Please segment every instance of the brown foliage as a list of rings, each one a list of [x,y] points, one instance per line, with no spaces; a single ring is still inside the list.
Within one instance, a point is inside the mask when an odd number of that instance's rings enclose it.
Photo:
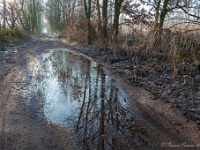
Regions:
[[[71,22],[70,24],[69,22],[69,24],[65,30],[66,38],[67,41],[70,42],[77,42],[81,44],[83,44],[87,42],[87,33],[83,30],[85,29],[83,29],[79,26],[81,25],[75,24]]]

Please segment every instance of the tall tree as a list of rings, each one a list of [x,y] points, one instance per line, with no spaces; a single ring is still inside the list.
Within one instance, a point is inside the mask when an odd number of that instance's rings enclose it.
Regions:
[[[101,18],[101,11],[100,6],[101,8],[99,0],[97,0],[97,9],[98,21],[97,20],[98,26],[98,30],[101,36],[102,33],[101,22],[102,19]]]
[[[176,8],[173,1],[171,0],[148,0],[148,2],[147,3],[153,7],[155,12],[154,18],[155,16],[154,31],[155,35],[153,36],[155,37],[154,41],[154,45],[158,45],[156,44],[160,43],[161,34],[163,27],[165,19],[168,13],[172,11],[172,10]]]
[[[39,0],[31,0],[27,1],[23,0],[18,0],[20,1],[21,9],[19,17],[19,21],[21,26],[25,31],[35,34],[39,34],[41,31],[42,14],[42,2]]]
[[[91,0],[86,0],[88,1],[84,0],[84,6],[86,19],[86,23],[88,26],[88,43],[91,44],[92,40],[91,42],[92,38],[92,33],[91,18]]]
[[[3,40],[5,38],[6,32],[6,2],[7,1],[3,0]]]
[[[116,37],[118,36],[119,28],[119,19],[121,7],[124,0],[115,0],[114,7],[115,7],[114,12],[114,24],[113,25],[115,38]]]
[[[103,0],[102,11],[102,17],[103,25],[102,29],[103,35],[102,33],[104,42],[105,45],[108,37],[107,24],[107,14],[108,0]]]

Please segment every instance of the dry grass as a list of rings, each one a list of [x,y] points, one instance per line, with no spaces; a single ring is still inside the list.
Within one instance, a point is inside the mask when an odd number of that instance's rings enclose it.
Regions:
[[[160,37],[160,41],[156,44],[155,39],[155,32],[151,31],[148,32],[148,28],[143,29],[141,28],[139,29],[137,28],[126,31],[121,30],[119,36],[117,37],[114,36],[111,28],[108,29],[108,38],[105,46],[105,41],[103,41],[101,36],[100,31],[97,30],[97,26],[93,24],[94,34],[94,39],[93,44],[100,49],[105,50],[109,50],[115,57],[119,52],[123,52],[132,58],[134,65],[137,65],[140,60],[141,55],[143,59],[155,58],[160,55],[166,61],[171,62],[172,72],[172,78],[174,78],[179,74],[190,74],[197,71],[200,64],[200,32],[191,32],[183,31],[167,28],[163,30]],[[76,42],[80,44],[87,44],[87,29],[82,26],[71,23],[68,26],[65,31],[67,41],[71,41]],[[158,59],[162,62],[164,60]]]
[[[139,61],[138,57],[144,56],[146,56],[142,58],[157,57],[158,55],[162,55],[162,58],[167,58],[166,62],[167,61],[170,62],[172,67],[172,78],[174,78],[179,74],[188,74],[197,73],[200,71],[198,70],[200,63],[200,33],[198,32],[177,31],[168,29],[164,29],[161,35],[160,40],[156,45],[155,42],[155,32],[151,32],[145,33],[141,31],[133,30],[132,34],[128,34],[129,37],[123,38],[120,40],[124,41],[122,48],[125,49],[129,56],[132,56],[133,63],[135,64]]]
[[[69,42],[76,42],[80,44],[84,44],[87,43],[87,34],[84,29],[81,28],[80,25],[74,24],[75,23],[70,23],[65,30],[66,40]]]

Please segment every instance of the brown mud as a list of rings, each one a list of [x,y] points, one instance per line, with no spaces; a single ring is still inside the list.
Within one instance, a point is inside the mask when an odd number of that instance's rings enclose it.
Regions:
[[[134,125],[133,120],[127,125],[122,123],[121,130],[125,127],[130,129],[126,132],[135,133],[140,140],[134,140],[137,146],[131,145],[126,147],[126,149],[169,149],[173,148],[180,149],[198,149],[200,146],[200,134],[199,125],[195,122],[185,117],[183,112],[174,107],[172,104],[166,102],[159,98],[155,98],[153,94],[145,89],[134,85],[127,81],[128,76],[127,69],[123,74],[117,71],[114,66],[110,63],[105,62],[105,55],[99,55],[103,51],[95,51],[87,47],[87,48],[69,45],[59,39],[43,36],[32,42],[25,45],[12,47],[8,48],[8,51],[2,53],[0,60],[1,64],[0,69],[0,149],[4,150],[21,149],[37,149],[41,150],[50,149],[60,150],[69,149],[81,149],[79,147],[92,149],[90,144],[89,147],[80,145],[79,137],[76,134],[70,127],[54,122],[45,116],[44,107],[44,96],[39,87],[40,84],[44,77],[44,75],[40,75],[37,69],[37,76],[35,72],[37,65],[38,59],[41,55],[48,54],[53,49],[67,49],[76,55],[80,55],[77,51],[82,53],[91,60],[97,61],[101,65],[104,70],[103,74],[107,74],[115,80],[115,84],[120,85],[120,89],[126,93],[130,100],[130,105],[134,107],[128,108],[130,112],[134,112],[139,119],[139,123],[135,123],[136,126],[130,126]],[[118,148],[123,149],[123,144],[127,143],[122,140]],[[27,64],[32,64],[35,69],[31,70]],[[72,89],[77,89],[76,85],[69,84]],[[112,139],[113,145],[116,141],[113,135]],[[91,136],[92,141],[97,137]],[[117,135],[116,139],[120,139],[120,135]],[[140,146],[140,143],[145,143],[144,146]],[[32,82],[34,77],[36,82]],[[102,148],[102,145],[96,148]],[[127,118],[127,122],[131,118]],[[101,76],[103,80],[105,77]],[[137,132],[134,130],[140,130]]]

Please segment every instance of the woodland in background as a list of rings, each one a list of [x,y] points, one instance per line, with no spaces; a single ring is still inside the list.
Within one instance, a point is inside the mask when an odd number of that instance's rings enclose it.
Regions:
[[[44,10],[44,3],[40,0],[3,0],[1,1],[0,2],[0,39],[1,41],[10,42],[18,42],[19,40],[28,38],[31,35],[35,34],[39,34],[41,33],[42,25],[42,17]]]
[[[146,59],[149,63],[150,68],[155,63],[165,60],[171,63],[172,76],[173,78],[177,76],[177,74],[195,74],[200,72],[200,35],[199,31],[200,23],[200,0],[48,0],[44,2],[40,0],[14,0],[12,3],[5,0],[0,4],[1,19],[0,34],[0,38],[5,40],[15,37],[19,38],[22,36],[29,34],[40,34],[45,26],[49,34],[50,33],[55,33],[66,37],[67,41],[72,42],[77,42],[80,44],[93,44],[103,50],[111,52],[115,57],[122,52],[130,56],[134,64],[137,64],[140,58]]]

